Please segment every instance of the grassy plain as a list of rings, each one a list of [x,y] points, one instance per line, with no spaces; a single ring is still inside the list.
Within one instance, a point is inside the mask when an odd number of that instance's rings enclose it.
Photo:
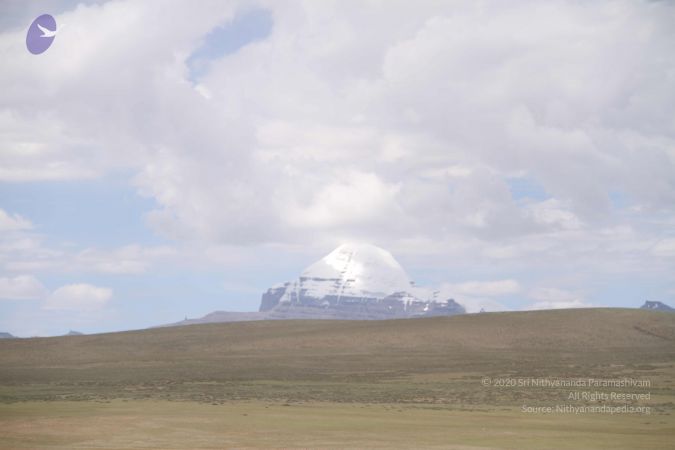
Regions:
[[[198,325],[94,335],[0,341],[0,448],[115,448],[368,447],[494,449],[594,448],[668,449],[675,439],[675,314],[623,309],[578,310],[502,313],[387,321],[273,321]],[[543,379],[649,380],[650,387],[564,387],[496,386],[499,380]],[[650,414],[562,413],[523,413],[522,406],[551,406],[559,404],[650,407]],[[650,393],[649,400],[613,401],[569,400],[574,391],[606,393]]]

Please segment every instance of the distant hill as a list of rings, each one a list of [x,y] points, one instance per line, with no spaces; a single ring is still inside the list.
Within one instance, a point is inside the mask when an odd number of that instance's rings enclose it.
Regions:
[[[199,324],[186,327],[165,327],[131,331],[86,335],[76,341],[61,337],[21,339],[0,344],[0,357],[4,370],[15,364],[25,367],[55,364],[62,366],[96,363],[101,365],[126,367],[135,363],[174,364],[183,359],[190,361],[208,360],[214,362],[240,355],[246,363],[257,361],[263,365],[269,356],[276,361],[292,354],[305,360],[309,354],[322,354],[328,361],[340,354],[387,354],[397,351],[435,358],[455,352],[509,349],[535,349],[594,352],[609,348],[636,349],[646,348],[675,350],[675,316],[636,309],[612,308],[589,308],[575,309],[489,313],[399,320],[369,321],[334,320],[278,320],[247,322]],[[227,370],[228,364],[217,362],[218,370]],[[294,364],[291,359],[282,364]]]
[[[675,312],[675,308],[673,308],[659,301],[645,301],[645,303],[639,308],[642,309],[657,311],[660,311]]]
[[[204,324],[214,323],[233,322],[264,320],[268,319],[268,315],[263,312],[239,312],[215,311],[200,318],[187,319],[177,322],[159,326],[162,327],[166,327],[187,325]]]
[[[71,330],[64,336],[77,336],[84,335],[84,333],[77,331]]]
[[[525,376],[598,377],[606,378],[635,377],[653,376],[670,379],[675,358],[675,315],[637,309],[599,309],[505,312],[394,320],[273,320],[202,324],[70,337],[7,339],[0,341],[0,388],[0,401],[67,398],[74,399],[149,398],[222,402],[234,399],[371,402],[442,402],[449,405],[482,404],[522,405],[522,399],[511,398],[508,390],[501,390],[498,397],[482,386],[480,377]],[[556,401],[560,392],[544,391],[547,401]]]
[[[5,332],[0,332],[0,339],[15,339],[16,337],[9,333]]]

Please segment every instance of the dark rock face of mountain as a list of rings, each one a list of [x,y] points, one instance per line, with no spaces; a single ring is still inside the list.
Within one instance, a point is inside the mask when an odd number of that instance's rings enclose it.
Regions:
[[[282,303],[270,310],[262,313],[268,319],[298,319],[305,318],[351,320],[377,320],[403,318],[452,315],[465,313],[464,308],[451,299],[443,303],[424,301],[416,301],[406,304],[393,295],[383,299],[373,298],[359,298],[353,297],[341,298],[339,304],[335,298],[309,299],[304,302],[290,303]]]
[[[0,332],[0,339],[15,339],[16,337],[9,333],[5,332]]]
[[[279,304],[280,300],[285,293],[286,289],[291,283],[286,283],[282,285],[270,288],[262,295],[261,302],[259,309],[260,312],[268,311],[272,309]]]
[[[639,308],[642,309],[660,311],[675,312],[675,308],[673,308],[659,301],[645,301],[645,303]]]

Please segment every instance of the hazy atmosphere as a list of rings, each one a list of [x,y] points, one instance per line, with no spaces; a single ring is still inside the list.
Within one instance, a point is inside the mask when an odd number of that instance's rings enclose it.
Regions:
[[[647,299],[675,304],[675,3],[664,1],[484,1],[478,2],[342,1],[176,2],[170,1],[1,1],[0,12],[0,331],[23,337],[142,328],[204,315],[214,310],[257,311],[262,293],[274,284],[296,278],[304,268],[345,242],[370,243],[389,250],[418,284],[443,289],[470,312],[596,306],[637,307]],[[50,49],[38,57],[26,51],[26,30],[35,16],[51,13],[61,28]]]

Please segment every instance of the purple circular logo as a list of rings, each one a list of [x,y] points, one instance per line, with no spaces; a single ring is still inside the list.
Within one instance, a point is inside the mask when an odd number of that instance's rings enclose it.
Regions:
[[[36,18],[29,27],[26,38],[26,46],[31,53],[36,55],[44,52],[49,48],[53,41],[57,31],[56,22],[53,16],[47,14],[43,14]]]

